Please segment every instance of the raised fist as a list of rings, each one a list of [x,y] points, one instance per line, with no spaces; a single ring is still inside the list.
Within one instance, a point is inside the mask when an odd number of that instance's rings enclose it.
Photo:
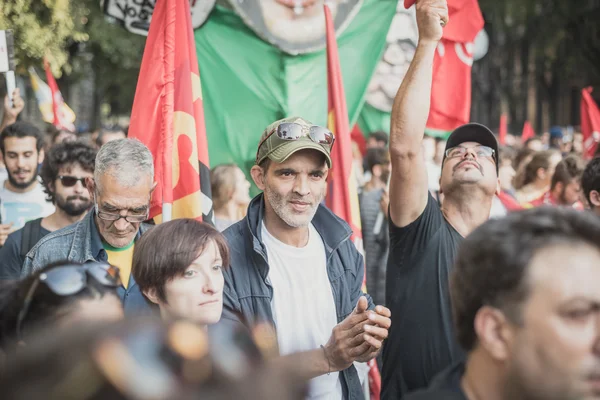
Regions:
[[[446,0],[417,0],[416,6],[417,23],[419,32],[419,41],[424,43],[433,42],[437,42],[442,38],[443,28],[449,20],[447,2]]]

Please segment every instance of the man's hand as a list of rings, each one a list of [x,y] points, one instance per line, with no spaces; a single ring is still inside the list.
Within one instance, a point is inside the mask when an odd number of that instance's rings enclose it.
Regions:
[[[8,224],[0,224],[0,246],[4,246],[4,245],[9,234],[12,233],[12,223]]]
[[[379,305],[376,306],[374,311],[368,311],[369,317],[369,323],[364,325],[364,330],[363,339],[370,345],[367,350],[355,360],[359,362],[367,362],[376,357],[383,345],[383,341],[388,338],[388,331],[391,325],[391,311],[383,306]]]
[[[390,311],[386,308],[381,306],[377,306],[375,311],[367,311],[368,303],[366,298],[363,295],[358,301],[355,309],[348,317],[334,328],[331,336],[325,348],[325,353],[329,363],[331,371],[339,371],[349,367],[355,361],[362,361],[364,359],[370,359],[373,357],[367,358],[372,354],[376,354],[381,347],[384,339],[387,338],[387,330],[390,325]]]
[[[436,43],[442,38],[443,28],[449,21],[448,9],[446,0],[418,0],[416,4],[417,23],[419,34],[419,42],[424,43]]]
[[[8,95],[5,96],[4,103],[4,125],[8,125],[16,122],[17,116],[21,113],[24,108],[24,102],[20,95],[20,89],[16,88],[13,92],[12,97],[12,108]]]

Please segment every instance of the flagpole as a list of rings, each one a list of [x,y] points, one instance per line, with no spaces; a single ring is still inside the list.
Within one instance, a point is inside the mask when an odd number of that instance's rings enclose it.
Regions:
[[[161,0],[167,1],[166,12],[166,21],[164,31],[165,39],[164,46],[164,61],[165,65],[164,78],[165,82],[164,89],[165,100],[162,108],[163,117],[162,121],[163,137],[162,143],[163,149],[161,154],[164,174],[163,187],[162,221],[165,222],[172,220],[173,184],[173,124],[174,94],[176,33],[177,0]]]

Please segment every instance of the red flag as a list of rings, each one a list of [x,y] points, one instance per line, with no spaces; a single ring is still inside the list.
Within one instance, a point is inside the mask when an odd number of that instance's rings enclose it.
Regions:
[[[581,129],[583,134],[584,146],[584,157],[588,159],[593,158],[600,142],[600,110],[591,95],[593,90],[592,87],[588,87],[582,90],[581,111]]]
[[[471,97],[471,73],[473,61],[473,41],[484,25],[484,21],[478,5],[477,0],[448,0],[448,6],[450,20],[444,28],[443,38],[438,45],[434,61],[431,106],[426,128],[439,131],[451,131],[470,120]]]
[[[49,88],[51,92],[52,102],[53,120],[52,124],[58,129],[72,131],[70,132],[75,132],[75,127],[73,123],[69,121],[67,115],[65,115],[64,110],[66,106],[64,100],[53,75],[50,68],[49,62],[44,58],[44,67]]]
[[[212,206],[208,168],[208,156],[199,71],[193,34],[189,0],[162,0],[157,2],[153,13],[138,80],[132,113],[129,134],[146,144],[154,156],[155,180],[158,184],[152,196],[150,216],[159,222],[173,218],[194,218],[212,222]]]
[[[501,145],[505,145],[506,141],[507,129],[507,118],[506,114],[502,114],[500,118],[499,135],[499,142]]]
[[[521,138],[521,142],[524,144],[528,139],[535,137],[535,133],[529,121],[525,121],[524,125]]]
[[[329,176],[329,183],[326,204],[334,213],[346,221],[350,226],[353,232],[352,239],[358,250],[362,252],[362,238],[361,223],[359,211],[357,183],[353,166],[351,135],[346,104],[334,27],[330,11],[326,3],[324,6],[326,26],[327,48],[328,98],[328,128],[334,133],[336,140],[331,152],[332,166]],[[370,363],[369,376],[371,399],[379,400],[381,388],[381,377],[376,363],[373,359]],[[363,278],[363,290],[366,290],[364,276]]]

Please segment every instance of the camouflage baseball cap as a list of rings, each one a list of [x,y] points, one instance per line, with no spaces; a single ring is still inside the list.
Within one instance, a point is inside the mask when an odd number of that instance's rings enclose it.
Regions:
[[[278,163],[282,163],[297,151],[311,149],[316,150],[324,154],[329,168],[331,168],[332,163],[330,155],[331,146],[326,144],[321,144],[315,141],[308,135],[304,135],[294,140],[281,139],[277,134],[273,134],[281,124],[287,123],[299,125],[306,128],[307,133],[311,128],[315,127],[324,131],[331,133],[324,128],[316,126],[300,117],[291,117],[279,120],[271,124],[266,128],[261,136],[259,143],[259,147],[257,151],[256,164],[260,164],[264,159],[268,158]]]

